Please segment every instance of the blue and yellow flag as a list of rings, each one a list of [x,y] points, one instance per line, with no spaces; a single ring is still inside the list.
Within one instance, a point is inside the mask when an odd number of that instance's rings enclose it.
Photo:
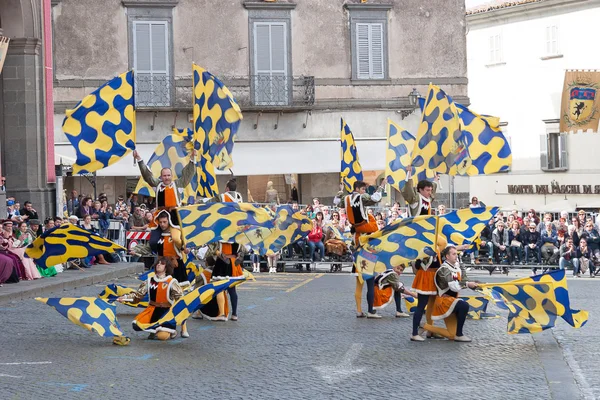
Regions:
[[[98,298],[102,299],[110,303],[114,303],[119,297],[127,295],[136,291],[132,288],[115,284],[108,284],[98,296]],[[121,303],[131,307],[140,308],[144,308],[148,307],[149,300],[147,293],[142,300],[138,303],[125,302]]]
[[[487,224],[499,211],[499,207],[482,207],[478,208],[469,208],[456,210],[446,214],[439,216],[439,235],[443,237],[447,243],[457,246],[471,244],[481,233]]]
[[[362,276],[367,279],[390,268],[429,256],[435,255],[437,217],[428,215],[413,217],[395,221],[382,229],[372,234],[360,237],[361,246],[355,255],[355,267],[362,272]]]
[[[480,115],[473,112],[464,106],[457,104],[437,86],[430,85],[427,99],[421,99],[420,104],[423,114],[417,137],[417,143],[413,152],[413,158],[412,165],[418,168],[430,169],[442,174],[472,176],[507,171],[512,163],[512,155],[510,147],[499,126],[499,119],[495,117]]]
[[[274,223],[271,217],[264,208],[245,203],[208,203],[178,208],[182,237],[187,248],[201,247],[209,243],[219,241],[232,241],[238,243],[246,236],[246,232],[259,228],[274,229]]]
[[[583,310],[575,310],[571,309],[565,273],[565,269],[561,269],[534,276],[501,283],[479,285],[483,289],[489,289],[497,293],[497,297],[501,298],[509,311],[507,330],[510,334],[539,332],[555,326],[557,317],[561,317],[574,328],[579,328],[585,325],[588,319],[588,312]]]
[[[191,129],[183,129],[179,130],[174,128],[172,134],[166,136],[158,145],[147,163],[148,167],[155,177],[160,175],[163,168],[170,168],[173,174],[174,180],[181,176],[183,169],[190,161],[193,149],[193,133]],[[195,200],[198,189],[199,175],[198,169],[196,174],[192,179],[190,183],[184,190],[184,203],[192,205]],[[135,193],[146,196],[155,197],[155,188],[150,187],[141,176],[134,192]]]
[[[341,122],[341,180],[347,192],[353,192],[353,186],[354,182],[363,180],[363,175],[354,138],[352,132],[342,117]]]
[[[201,154],[207,154],[207,158],[218,170],[224,170],[233,167],[232,155],[234,143],[240,123],[243,118],[240,108],[229,89],[216,77],[198,65],[193,64],[193,120],[195,147]]]
[[[489,301],[485,296],[460,296],[458,297],[466,301],[469,305],[469,310],[468,317],[472,319],[480,319],[499,318],[499,315],[487,312],[487,308]],[[410,314],[416,311],[418,304],[418,300],[411,296],[405,295],[407,296],[403,296],[405,301],[406,308]]]
[[[144,330],[150,330],[155,329],[162,325],[180,325],[190,317],[192,313],[201,308],[212,300],[219,293],[236,286],[247,280],[246,276],[236,277],[209,283],[198,288],[185,295],[172,305],[170,309],[162,318],[155,322],[144,324],[137,322],[137,326]]]
[[[406,130],[388,119],[388,130],[385,174],[387,183],[400,192],[406,183],[406,182],[411,163],[411,157],[415,142],[415,138]]]
[[[35,239],[33,243],[26,248],[25,253],[28,257],[34,259],[37,265],[44,269],[60,264],[65,263],[72,259],[80,259],[98,255],[106,252],[111,253],[118,251],[127,251],[127,249],[109,240],[93,234],[86,230],[71,224],[66,224],[50,229]]]
[[[136,122],[134,92],[134,76],[132,70],[115,77],[87,96],[72,110],[67,110],[63,125],[63,131],[75,149],[77,159],[73,167],[73,173],[91,173],[109,166],[117,162],[135,148]]]
[[[290,205],[279,206],[276,212],[273,229],[269,229],[267,235],[262,231],[260,240],[253,239],[251,236],[252,232],[247,232],[247,236],[248,242],[242,241],[237,243],[244,244],[248,244],[261,255],[271,255],[279,251],[286,246],[308,236],[312,228],[312,221],[307,217],[299,212],[294,213]]]
[[[198,154],[198,180],[197,195],[204,198],[210,198],[216,196],[218,193],[218,188],[216,175],[214,165],[208,154]]]
[[[116,317],[116,305],[109,303],[102,299],[94,297],[66,298],[38,298],[36,300],[55,308],[59,313],[74,323],[103,337],[124,336]]]

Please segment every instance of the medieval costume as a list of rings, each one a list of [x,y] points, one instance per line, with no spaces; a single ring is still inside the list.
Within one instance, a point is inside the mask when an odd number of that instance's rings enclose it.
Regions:
[[[423,315],[426,310],[426,321],[432,325],[431,317],[437,291],[434,280],[436,272],[440,266],[438,257],[430,257],[425,259],[416,261],[413,265],[413,271],[415,274],[415,278],[413,282],[413,288],[417,295],[417,308],[413,315],[412,341],[419,341],[423,340],[418,333],[419,326]]]
[[[406,293],[410,295],[415,295],[407,290],[404,285],[399,279],[399,273],[393,269],[389,269],[375,277],[375,290],[374,309],[379,310],[383,309],[393,301],[395,301],[396,307],[396,317],[409,317],[409,315],[403,312],[401,308],[402,294]]]
[[[433,187],[430,198],[427,198],[420,193],[414,186],[412,181],[409,177],[402,191],[403,197],[408,204],[409,216],[413,217],[421,215],[432,215],[432,205],[439,183],[435,182],[432,182]]]
[[[340,191],[334,200],[336,205],[341,202],[344,206],[348,220],[351,225],[351,231],[354,235],[354,243],[356,248],[360,246],[359,237],[364,234],[368,234],[378,231],[377,223],[373,215],[367,213],[366,207],[377,204],[382,198],[382,194],[383,188],[380,187],[373,195],[358,192],[367,185],[363,183],[360,188],[355,184],[355,191],[343,197]],[[367,293],[368,313],[366,316],[362,311],[362,289],[364,281],[362,277],[361,272],[354,263],[353,268],[353,273],[357,273],[357,278],[355,292],[355,298],[357,314],[358,318],[366,317],[375,318],[380,318],[373,307],[374,297],[374,277],[366,280],[367,286]]]
[[[170,213],[163,210],[156,215],[154,220],[155,226],[152,230],[150,236],[149,243],[151,250],[159,256],[169,257],[177,261],[174,269],[173,276],[181,285],[186,286],[188,285],[186,269],[182,257],[183,253],[181,237],[179,229],[173,225]],[[162,215],[166,215],[169,219],[169,226],[166,230],[162,230],[158,224],[158,218]],[[173,234],[175,230],[176,234],[174,236]]]

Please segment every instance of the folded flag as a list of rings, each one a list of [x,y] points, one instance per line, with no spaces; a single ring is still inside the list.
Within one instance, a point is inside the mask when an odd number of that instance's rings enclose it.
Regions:
[[[33,243],[26,248],[25,253],[28,257],[34,259],[37,265],[44,269],[76,259],[86,258],[104,253],[113,253],[117,251],[126,251],[127,249],[107,239],[103,238],[84,229],[71,224],[66,224],[58,226],[47,231],[35,239]]]
[[[349,127],[342,117],[341,122],[341,179],[346,191],[351,192],[353,191],[353,186],[354,182],[363,180],[363,174],[359,159],[355,142],[353,135]]]
[[[127,295],[136,291],[132,288],[115,284],[108,284],[98,296],[99,298],[104,300],[110,303],[116,302],[119,297]],[[131,307],[140,308],[144,308],[148,307],[148,294],[146,294],[142,300],[138,303],[125,302],[121,303]]]
[[[116,77],[106,83],[87,96],[72,110],[67,110],[63,125],[63,131],[75,150],[77,158],[73,168],[73,173],[91,173],[109,166],[117,162],[135,148],[136,118],[135,112],[134,79],[133,71],[131,70]]]
[[[109,303],[102,299],[94,297],[66,298],[38,298],[36,300],[55,308],[59,313],[74,323],[103,337],[124,336],[116,317],[116,305]]]
[[[232,155],[234,143],[243,116],[240,108],[229,89],[216,77],[209,72],[193,63],[193,120],[195,148],[203,154],[207,154],[207,158],[218,170],[224,170],[233,167]]]
[[[565,269],[559,269],[542,274],[503,283],[479,285],[483,289],[489,289],[497,293],[497,297],[501,299],[509,310],[507,330],[510,334],[539,332],[555,326],[557,317],[561,317],[574,328],[579,328],[585,325],[588,319],[588,311],[571,309],[565,273]]]
[[[207,203],[177,208],[182,232],[182,237],[187,248],[201,247],[209,243],[219,241],[232,241],[238,243],[246,237],[246,233],[254,229],[261,228],[271,230],[275,225],[270,215],[262,208],[248,203]]]

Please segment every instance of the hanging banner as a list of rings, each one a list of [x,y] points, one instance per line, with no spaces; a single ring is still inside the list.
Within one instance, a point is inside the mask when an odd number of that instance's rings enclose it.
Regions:
[[[600,112],[600,105],[598,96],[600,87],[600,71],[574,71],[566,71],[563,92],[561,108],[560,131],[569,133],[592,130],[594,132],[598,131]]]
[[[8,49],[8,44],[9,46],[10,39],[7,37],[0,36],[0,74],[2,71],[3,67]]]

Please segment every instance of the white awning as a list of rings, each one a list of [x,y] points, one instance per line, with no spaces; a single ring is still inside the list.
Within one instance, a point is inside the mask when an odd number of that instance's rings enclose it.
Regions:
[[[298,141],[236,142],[233,155],[234,165],[233,170],[236,175],[242,176],[278,174],[292,174],[333,173],[340,171],[340,141],[335,139],[326,140]],[[356,144],[362,169],[366,171],[381,170],[385,169],[386,145],[386,139],[374,139],[372,140],[358,140]],[[97,176],[139,176],[138,166],[133,164],[133,157],[129,155],[113,165],[97,172]],[[138,151],[144,160],[148,160],[156,147],[158,143],[145,143],[137,145]],[[55,152],[75,160],[75,152],[71,144],[55,144]],[[217,170],[217,174],[229,174],[228,171],[221,172]]]

